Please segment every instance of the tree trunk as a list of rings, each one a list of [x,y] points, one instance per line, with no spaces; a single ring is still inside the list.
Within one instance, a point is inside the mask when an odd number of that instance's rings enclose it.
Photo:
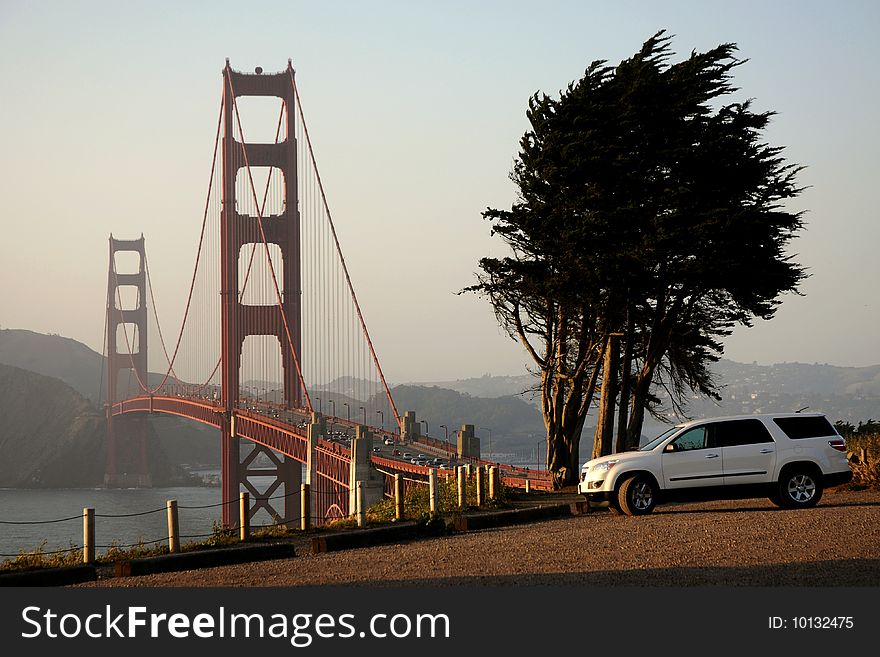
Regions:
[[[653,368],[649,369],[643,368],[637,379],[632,398],[630,418],[627,433],[627,442],[633,446],[638,446],[641,441],[641,434],[644,420],[645,410],[651,383],[653,376]]]
[[[608,335],[603,368],[603,376],[598,417],[592,452],[592,459],[612,453],[613,441],[615,400],[617,396],[617,381],[619,348],[618,335]]]
[[[625,337],[625,347],[621,372],[620,396],[618,422],[615,452],[622,452],[635,446],[627,439],[628,431],[628,416],[631,380],[632,356],[633,352],[632,345],[634,331],[629,310],[627,307]]]
[[[576,381],[567,380],[554,386],[554,393],[544,403],[544,420],[548,435],[548,448],[547,469],[552,473],[554,485],[557,489],[577,483],[577,476],[580,469],[579,455],[580,437],[595,386],[595,378],[591,375],[585,387],[582,376]]]

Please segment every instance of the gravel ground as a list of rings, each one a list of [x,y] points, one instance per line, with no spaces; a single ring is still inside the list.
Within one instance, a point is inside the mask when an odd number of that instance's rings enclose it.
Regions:
[[[397,544],[314,555],[304,546],[296,558],[147,576],[101,580],[80,587],[236,587],[326,585],[398,586],[507,585],[679,586],[880,586],[880,491],[829,490],[815,509],[795,511],[779,510],[764,499],[661,506],[648,516],[635,518],[621,517],[603,509],[583,516]]]

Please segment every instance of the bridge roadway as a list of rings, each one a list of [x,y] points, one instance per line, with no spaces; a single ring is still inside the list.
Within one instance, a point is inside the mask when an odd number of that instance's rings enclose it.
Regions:
[[[431,468],[426,465],[417,465],[402,457],[403,453],[431,455],[441,459],[444,464],[500,465],[503,484],[523,489],[527,479],[534,490],[552,490],[552,483],[547,472],[470,458],[458,459],[453,444],[423,436],[408,442],[402,441],[398,434],[383,428],[367,427],[374,434],[374,445],[379,449],[372,457],[373,465],[379,468],[426,478]],[[235,412],[235,431],[239,437],[263,445],[303,463],[307,461],[307,431],[310,415],[307,409],[289,409],[279,405],[251,400],[242,400]],[[169,414],[200,422],[219,429],[224,411],[219,401],[208,396],[194,397],[179,395],[143,395],[114,403],[111,415],[147,412]],[[358,424],[348,419],[324,415],[327,423],[328,439],[320,441],[318,446],[323,451],[349,459],[350,452],[346,438],[350,438]],[[391,439],[392,445],[385,445],[385,439]]]

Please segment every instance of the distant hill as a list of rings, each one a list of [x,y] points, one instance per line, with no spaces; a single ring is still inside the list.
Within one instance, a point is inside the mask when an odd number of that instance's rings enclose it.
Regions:
[[[508,395],[491,398],[478,397],[456,391],[435,386],[423,386],[408,385],[394,387],[391,391],[399,411],[416,410],[418,420],[427,420],[429,436],[444,439],[447,433],[439,425],[446,424],[450,441],[455,442],[455,430],[461,428],[462,424],[473,424],[484,453],[488,447],[490,429],[492,433],[492,452],[502,448],[509,450],[529,449],[545,433],[543,422],[538,408],[515,395]]]
[[[880,365],[868,367],[841,367],[824,364],[783,363],[772,365],[745,364],[722,360],[713,367],[721,388],[722,402],[696,398],[689,401],[688,416],[696,418],[724,415],[790,411],[805,407],[827,413],[831,419],[853,422],[880,418]],[[451,440],[462,423],[474,424],[486,450],[489,428],[492,432],[493,451],[530,449],[543,434],[544,429],[538,406],[539,398],[534,391],[536,379],[528,374],[516,376],[487,376],[456,380],[398,385],[391,390],[399,411],[415,410],[418,418],[427,420],[429,432],[433,437],[445,437],[441,424],[448,426]],[[22,330],[0,330],[0,362],[61,379],[85,397],[96,401],[100,389],[101,355],[74,340]],[[172,417],[156,416],[151,421],[165,452],[173,463],[219,464],[219,439],[216,430]],[[354,391],[366,387],[351,379],[331,383],[337,415],[349,412],[354,420],[362,402],[354,398]],[[327,413],[330,409],[324,388],[314,388],[313,401]],[[650,417],[646,422],[644,435],[654,435],[664,426]],[[584,442],[588,442],[593,432],[591,414],[584,431]],[[382,407],[387,427],[392,412],[379,401],[372,405]]]
[[[103,484],[106,461],[106,425],[104,417],[89,400],[60,380],[11,366],[0,365],[0,455],[0,487],[95,487]],[[150,456],[154,485],[187,484],[187,477],[179,468],[172,466],[153,434]]]
[[[825,412],[833,418],[853,422],[880,417],[880,365],[864,367],[843,367],[824,364],[783,363],[771,365],[745,364],[723,359],[712,367],[719,384],[722,398],[720,404],[708,399],[692,398],[689,404],[689,416],[696,418],[730,414],[749,414],[763,412],[793,411],[808,406],[814,410]],[[529,391],[534,389],[536,379],[530,375],[514,376],[492,376],[487,374],[481,377],[419,384],[425,386],[437,386],[476,396],[497,397],[525,392],[521,397],[533,403],[539,403],[539,397]]]
[[[100,404],[99,393],[101,386],[103,359],[101,355],[78,341],[56,335],[47,335],[20,329],[2,329],[0,333],[0,363],[59,379],[96,404]]]
[[[102,483],[105,466],[105,424],[102,416],[90,401],[59,380],[10,366],[0,365],[0,445],[0,487],[35,487],[43,486],[66,487],[93,486]]]
[[[0,333],[0,364],[5,364],[62,381],[95,405],[96,414],[103,400],[98,395],[102,392],[103,356],[76,340],[55,335],[47,335],[23,329],[2,329]],[[155,416],[152,423],[163,452],[173,464],[189,464],[220,465],[220,440],[217,431],[195,422],[188,422],[172,416]],[[160,374],[150,374],[150,381],[158,381]],[[0,396],[0,408],[6,402]]]

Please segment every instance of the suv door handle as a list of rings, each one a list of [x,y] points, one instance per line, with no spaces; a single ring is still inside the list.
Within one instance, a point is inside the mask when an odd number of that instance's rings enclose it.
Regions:
[[[762,454],[767,454],[772,453],[776,450],[770,449],[764,449],[760,450],[761,455]]]
[[[704,457],[707,459],[719,458],[718,457],[719,455],[717,454],[709,454]]]

